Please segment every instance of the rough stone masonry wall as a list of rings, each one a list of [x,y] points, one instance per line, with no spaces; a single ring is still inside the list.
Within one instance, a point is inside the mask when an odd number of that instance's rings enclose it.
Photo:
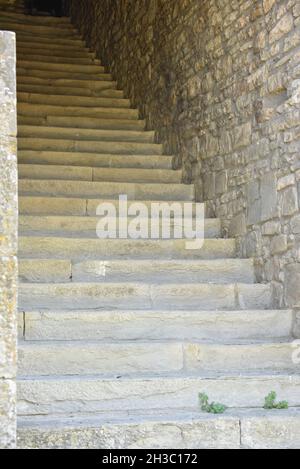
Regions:
[[[17,202],[17,152],[16,135],[17,131],[16,120],[16,77],[15,40],[15,33],[0,31],[0,448],[11,448],[15,447],[16,429],[16,414],[15,410],[16,390],[15,380],[16,376],[16,326],[17,322],[16,309],[17,287],[17,263],[16,259],[17,245],[17,215],[18,211]]]
[[[184,168],[184,182],[195,182],[198,201],[208,201],[209,211],[222,219],[225,234],[237,237],[242,255],[256,257],[259,280],[273,282],[276,302],[281,306],[300,307],[300,216],[299,212],[300,172],[300,0],[88,0],[69,0],[69,6],[73,21],[85,36],[89,45],[97,51],[104,64],[109,66],[115,78],[147,120],[149,128],[155,128],[159,140],[165,142],[167,151],[176,155],[175,164]]]

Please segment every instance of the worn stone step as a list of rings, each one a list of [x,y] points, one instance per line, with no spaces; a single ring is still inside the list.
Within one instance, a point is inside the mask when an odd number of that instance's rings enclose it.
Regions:
[[[215,402],[221,402],[229,408],[261,408],[271,388],[277,393],[279,400],[288,400],[290,407],[299,407],[300,401],[300,379],[298,375],[281,374],[277,375],[263,373],[243,376],[225,375],[219,377],[191,376],[181,376],[136,377],[116,379],[104,379],[98,376],[33,378],[18,380],[18,410],[19,416],[34,415],[56,416],[69,414],[106,413],[113,415],[126,411],[130,412],[155,411],[164,413],[165,409],[175,412],[185,409],[203,415],[199,411],[199,405],[198,396],[200,392],[205,393]],[[269,415],[275,415],[271,411]]]
[[[86,237],[93,238],[97,237],[96,229],[101,217],[89,217],[85,216],[81,217],[71,216],[67,217],[39,216],[26,216],[22,215],[19,219],[19,232],[24,235],[33,234],[39,234],[50,235],[75,237],[80,238],[81,236]],[[221,224],[219,219],[205,219],[205,238],[221,238]],[[184,221],[173,218],[170,222],[171,231],[171,235],[174,236],[174,228],[181,228]],[[150,231],[151,227],[151,218],[142,219],[142,223],[148,224]],[[160,216],[160,232],[162,232],[162,227],[163,221]],[[129,221],[132,221],[133,217],[129,217]],[[111,218],[108,221],[113,222]]]
[[[96,118],[104,119],[131,120],[139,120],[139,114],[136,109],[108,108],[73,106],[57,106],[36,104],[24,103],[18,103],[18,116],[25,115],[33,117],[36,116],[42,116],[55,115],[65,117]]]
[[[65,139],[28,137],[20,136],[18,139],[18,146],[20,150],[56,151],[69,152],[80,152],[114,154],[157,155],[163,155],[163,145],[159,144],[149,143],[108,141],[75,139],[71,140]]]
[[[71,72],[55,70],[44,70],[32,68],[28,68],[20,67],[17,62],[17,76],[30,76],[39,78],[58,79],[68,79],[77,80],[85,81],[83,80],[92,81],[90,80],[97,81],[106,81],[112,79],[111,75],[106,72],[101,73],[99,70],[99,73],[95,74],[79,72],[75,73],[76,72]]]
[[[300,365],[294,365],[291,358],[292,343],[284,343],[276,342],[272,343],[236,344],[219,344],[211,345],[204,343],[172,342],[174,341],[116,342],[112,343],[84,341],[73,341],[25,342],[19,341],[18,367],[19,371],[19,377],[28,376],[77,375],[81,374],[94,375],[101,374],[105,377],[145,374],[183,372],[181,373],[198,372],[214,372],[229,373],[247,370],[248,372],[261,371],[275,372],[285,370],[296,374]]]
[[[119,201],[116,199],[97,199],[64,197],[40,196],[27,196],[21,195],[19,198],[19,210],[21,214],[47,216],[51,215],[60,216],[64,215],[79,216],[96,216],[98,205],[105,203],[110,203],[115,209],[118,216],[119,214]],[[166,202],[158,198],[155,200],[150,200],[144,199],[143,203],[149,212],[149,214],[153,203],[163,204]],[[194,217],[199,204],[193,203],[192,211]],[[186,201],[178,201],[183,208]],[[204,212],[208,211],[204,203]],[[173,212],[171,211],[170,215],[173,216]],[[131,203],[129,200],[129,206]]]
[[[155,143],[155,131],[140,131],[101,129],[76,128],[58,127],[25,125],[19,124],[18,129],[18,134],[20,138],[25,137],[30,138],[33,136],[36,138],[49,139],[72,140],[105,141],[111,142],[112,146],[116,142],[150,143]]]
[[[135,311],[131,310],[103,311],[26,311],[19,314],[20,337],[24,337],[27,341],[54,340],[98,340],[105,341],[172,340],[206,341],[212,343],[258,340],[281,339],[291,337],[293,317],[292,311],[260,311],[179,311]]]
[[[18,362],[19,377],[28,376],[70,375],[87,374],[95,375],[103,373],[108,376],[123,373],[149,373],[172,372],[180,371],[183,366],[182,344],[178,343],[142,342],[118,343],[74,342],[25,342],[19,341]]]
[[[79,37],[79,35],[74,27],[71,23],[58,23],[54,25],[49,23],[47,24],[39,24],[36,22],[26,21],[27,18],[31,18],[30,16],[26,16],[24,20],[19,21],[5,16],[1,11],[0,21],[0,25],[1,29],[8,29],[17,33],[35,34],[44,36],[48,36],[50,42],[52,37]]]
[[[60,37],[56,35],[52,35],[51,37],[36,33],[32,34],[28,32],[23,31],[19,31],[17,35],[17,44],[24,44],[33,43],[38,44],[39,48],[44,46],[45,44],[48,48],[53,45],[54,47],[58,45],[61,46],[80,49],[87,48],[84,40],[80,38],[77,34],[72,37]]]
[[[18,84],[37,85],[52,87],[62,88],[67,91],[70,88],[76,88],[85,89],[92,92],[98,92],[106,90],[111,90],[116,89],[117,83],[109,78],[107,81],[95,80],[77,80],[67,79],[57,78],[59,79],[43,78],[26,76],[18,75]]]
[[[73,27],[70,21],[70,17],[59,17],[45,16],[35,15],[33,16],[25,15],[23,10],[22,13],[15,11],[15,12],[1,11],[1,17],[4,18],[10,19],[15,21],[19,21],[23,23],[26,22],[34,24],[43,25],[52,25],[56,27],[69,26]]]
[[[18,425],[18,449],[98,449],[134,449],[186,449],[238,449],[240,445],[240,422],[238,418],[223,416],[219,417],[218,423],[214,417],[197,413],[192,415],[187,412],[183,415],[176,415],[172,412],[164,416],[145,416],[122,418],[114,422],[101,416],[97,416],[73,419],[50,419],[46,417],[41,418],[20,418]]]
[[[37,36],[41,36],[45,38],[50,42],[53,36],[57,41],[57,38],[70,39],[78,39],[79,35],[72,25],[57,25],[53,26],[33,24],[26,24],[23,22],[15,22],[5,19],[1,14],[0,21],[0,29],[5,30],[13,31],[17,33],[25,34],[34,38]]]
[[[79,40],[79,43],[77,44],[73,42],[67,44],[63,41],[56,42],[52,37],[51,41],[40,39],[38,44],[32,37],[24,37],[23,35],[21,39],[19,33],[16,38],[17,48],[17,52],[21,47],[21,49],[26,48],[32,50],[42,50],[50,54],[51,54],[51,51],[63,53],[67,55],[70,53],[70,57],[73,52],[84,53],[89,53],[94,54],[85,44],[83,41]]]
[[[131,260],[129,265],[127,261],[117,260],[98,260],[82,261],[43,259],[36,258],[26,259],[21,258],[19,264],[19,277],[22,282],[39,283],[65,283],[70,281],[81,282],[88,282],[145,281],[166,283],[171,281],[176,282],[202,283],[206,282],[217,283],[231,283],[235,282],[254,283],[255,279],[252,260],[243,259],[201,260],[197,261],[187,260]]]
[[[68,165],[73,167],[80,166],[86,166],[106,168],[130,168],[153,169],[165,169],[172,170],[172,165],[173,157],[164,155],[163,157],[158,155],[118,155],[86,153],[60,152],[25,151],[18,151],[18,159],[19,163],[23,164]]]
[[[41,62],[49,64],[55,63],[58,64],[64,64],[87,65],[101,65],[100,60],[90,57],[76,57],[74,58],[69,56],[65,57],[61,57],[56,55],[54,52],[52,56],[39,55],[35,49],[32,53],[25,54],[18,51],[18,55],[17,57],[19,61],[24,61],[28,62],[32,61],[37,62]]]
[[[131,260],[129,265],[127,261],[117,260],[98,260],[82,261],[43,259],[36,258],[26,259],[21,258],[19,264],[19,277],[22,282],[39,283],[65,283],[70,281],[81,282],[88,282],[145,281],[166,283],[175,282],[203,283],[207,282],[216,283],[231,283],[235,282],[254,283],[255,279],[252,260],[243,259],[201,260],[197,261],[187,260]]]
[[[42,46],[40,47],[33,43],[24,45],[17,43],[17,57],[27,56],[30,58],[34,50],[34,54],[51,60],[52,53],[55,57],[66,58],[81,59],[79,58],[88,59],[86,58],[95,59],[97,55],[85,48],[66,49],[62,47],[52,48],[50,43],[49,47]]]
[[[147,200],[184,201],[188,202],[194,200],[194,187],[191,185],[177,184],[133,183],[99,182],[80,181],[46,180],[39,180],[21,179],[19,182],[20,195],[51,196],[73,197],[86,198],[115,198],[119,199],[119,195],[127,195],[129,200]]]
[[[115,168],[87,167],[60,165],[45,165],[23,164],[18,164],[19,178],[28,179],[48,180],[55,179],[61,179],[65,181],[73,180],[84,181],[98,181],[125,182],[150,183],[177,184],[181,182],[182,178],[182,174],[181,170],[154,169],[119,168],[116,170]]]
[[[84,310],[93,308],[101,310],[108,309],[130,308],[140,310],[151,309],[200,310],[198,309],[211,310],[270,309],[272,305],[270,286],[261,284],[172,284],[156,284],[135,282],[101,283],[73,283],[59,284],[33,284],[25,283],[19,285],[19,306],[22,310],[37,309]],[[200,367],[199,360],[202,364],[201,350],[196,347],[190,347],[191,363],[195,368]],[[291,353],[288,359],[292,360]]]
[[[18,442],[19,448],[35,449],[108,449],[137,449],[233,449],[300,449],[300,414],[299,409],[291,409],[287,411],[267,411],[255,409],[242,411],[232,410],[221,416],[216,416],[195,412],[181,411],[166,410],[155,415],[148,415],[144,413],[112,420],[108,415],[106,419],[101,416],[89,416],[75,419],[69,418],[24,417],[19,420],[18,433]]]
[[[74,28],[69,17],[56,17],[50,16],[32,15],[24,14],[24,9],[22,14],[14,12],[1,11],[1,19],[5,19],[6,21],[17,22],[23,24],[30,24],[42,26],[49,26],[59,28],[67,28],[74,29]]]
[[[77,64],[55,63],[47,63],[39,61],[29,60],[18,60],[18,67],[23,68],[47,71],[52,71],[77,73],[89,75],[90,74],[104,73],[105,71],[104,67],[97,65],[91,64],[93,65],[86,65],[82,64],[76,65]]]
[[[58,106],[71,106],[75,107],[78,106],[87,107],[122,108],[130,108],[130,101],[126,99],[119,99],[95,97],[75,96],[70,96],[52,95],[33,93],[28,93],[18,92],[18,98],[20,102],[25,102],[33,104],[51,105]]]
[[[100,119],[89,117],[53,116],[49,115],[45,116],[40,116],[18,115],[18,125],[25,125],[44,126],[65,128],[86,129],[109,130],[114,131],[118,130],[125,131],[136,131],[141,132],[145,130],[145,120],[119,119]],[[102,90],[105,92],[109,90]]]
[[[123,99],[124,97],[123,91],[118,90],[114,89],[93,90],[85,88],[79,87],[80,88],[62,87],[44,86],[28,84],[28,85],[18,84],[18,92],[25,93],[40,93],[52,95],[74,96],[87,97],[93,97],[97,98],[101,97],[105,97],[113,99]]]
[[[160,240],[108,239],[74,238],[66,238],[51,236],[43,237],[33,236],[21,236],[19,240],[19,257],[24,258],[59,259],[88,260],[105,260],[114,258],[123,259],[196,259],[213,259],[234,258],[236,255],[236,241],[233,239],[206,239],[202,248],[197,250],[187,250],[185,240]]]
[[[294,347],[292,342],[274,342],[272,343],[228,344],[219,344],[185,343],[184,348],[185,366],[188,371],[194,373],[208,373],[219,372],[228,373],[234,370],[242,373],[246,370],[248,372],[260,370],[267,370],[273,372],[283,370],[287,370],[293,373],[299,373],[300,365],[295,364],[292,359]]]

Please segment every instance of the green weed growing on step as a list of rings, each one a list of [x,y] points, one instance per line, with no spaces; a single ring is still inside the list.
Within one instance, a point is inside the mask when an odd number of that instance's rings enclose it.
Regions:
[[[219,403],[211,402],[213,403],[209,404],[209,399],[207,395],[203,393],[199,393],[199,401],[201,408],[202,411],[207,413],[218,414],[223,414],[227,409],[228,408],[224,405]]]
[[[276,402],[277,396],[276,392],[272,391],[272,393],[271,391],[267,397],[266,395],[264,409],[270,410],[275,409],[279,410],[284,409],[288,409],[289,407],[289,405],[287,401],[281,401],[277,403]]]

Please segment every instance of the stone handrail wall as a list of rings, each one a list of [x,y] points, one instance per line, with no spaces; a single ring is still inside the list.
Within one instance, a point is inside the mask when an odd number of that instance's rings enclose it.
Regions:
[[[198,201],[206,200],[211,214],[222,218],[224,233],[237,238],[241,255],[256,258],[258,281],[272,282],[274,289],[274,302],[280,306],[300,307],[300,164],[299,160],[300,74],[300,0],[124,0],[116,2],[112,0],[69,0],[69,10],[73,21],[83,34],[91,48],[96,50],[104,65],[108,65],[121,87],[147,120],[149,128],[155,128],[160,140],[165,142],[167,151],[176,155],[176,166],[183,166],[185,182],[196,182]]]
[[[16,50],[14,33],[0,31],[0,448],[14,448],[16,443],[16,357],[17,335],[17,230],[18,209],[17,188],[17,146],[16,137],[17,133],[16,112]]]

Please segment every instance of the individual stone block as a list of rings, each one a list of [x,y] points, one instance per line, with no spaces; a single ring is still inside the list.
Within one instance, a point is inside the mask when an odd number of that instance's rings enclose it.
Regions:
[[[271,251],[273,255],[283,253],[287,250],[288,245],[287,244],[287,236],[285,235],[278,235],[272,239],[271,246]]]
[[[283,192],[282,197],[281,209],[283,217],[284,216],[290,216],[294,214],[298,211],[299,208],[298,203],[298,198],[297,191],[295,187],[290,187]]]
[[[13,449],[15,445],[16,423],[16,414],[15,410],[16,402],[16,386],[13,380],[0,380],[0,449]]]
[[[226,192],[227,191],[227,187],[228,179],[227,171],[223,171],[221,172],[216,174],[216,179],[215,184],[216,190],[216,194],[222,194]]]
[[[238,149],[244,147],[251,144],[252,126],[250,122],[245,124],[244,124],[234,129],[232,137],[233,141],[233,147],[234,149]]]
[[[229,229],[229,233],[230,237],[241,236],[245,235],[247,231],[246,222],[246,218],[244,213],[241,213],[232,219]]]
[[[288,305],[294,308],[296,307],[300,307],[300,263],[296,263],[287,266],[285,270],[285,293],[286,301]]]
[[[291,222],[291,229],[293,234],[300,234],[300,215],[298,215],[294,217]]]
[[[269,35],[269,40],[270,44],[272,44],[276,41],[280,40],[281,38],[292,30],[294,24],[293,17],[291,13],[288,13],[280,19],[280,20],[276,25],[271,31]]]
[[[262,203],[260,197],[260,192],[259,181],[255,180],[249,183],[247,187],[247,225],[252,225],[260,222],[261,218],[261,205]]]
[[[15,45],[15,33],[0,31],[0,135],[16,136],[17,132],[16,107],[16,84]]]
[[[272,8],[276,2],[278,0],[263,0],[263,5],[264,13],[267,14]]]
[[[291,411],[275,412],[268,411],[267,416],[262,410],[260,416],[246,416],[241,419],[241,440],[242,444],[245,449],[299,449],[300,445],[300,436],[299,413],[296,409]]]
[[[277,187],[278,190],[282,190],[286,188],[295,184],[295,176],[294,174],[290,174],[288,175],[283,177],[278,180]]]
[[[0,255],[15,255],[17,248],[17,220],[18,212],[17,189],[17,174],[16,139],[9,137],[1,137],[0,140],[0,220]]]
[[[16,351],[17,323],[16,308],[17,286],[17,266],[16,258],[10,257],[1,257],[0,260],[0,378],[14,378],[16,371]]]
[[[276,178],[274,173],[268,173],[262,178],[260,192],[262,204],[261,221],[271,220],[277,213],[277,189]]]

